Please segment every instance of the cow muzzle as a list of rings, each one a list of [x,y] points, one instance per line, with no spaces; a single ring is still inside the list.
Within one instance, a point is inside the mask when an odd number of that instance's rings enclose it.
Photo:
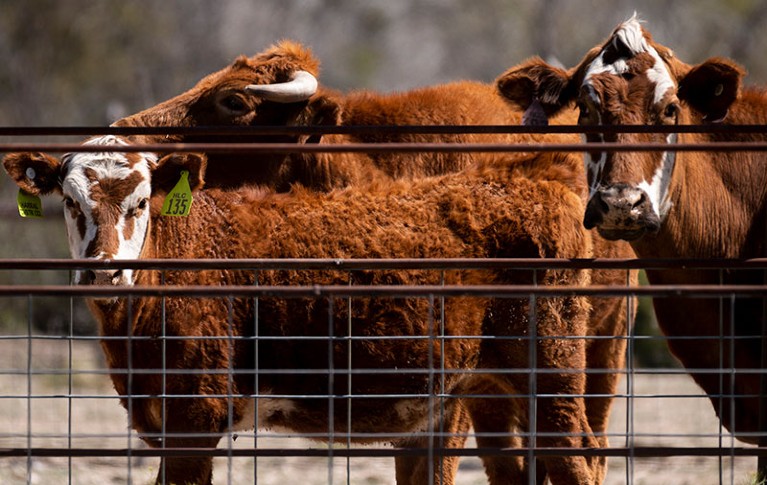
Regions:
[[[638,239],[647,233],[657,233],[660,227],[660,217],[655,211],[647,194],[641,189],[624,184],[618,184],[607,188],[603,188],[595,192],[590,199],[587,205],[583,224],[588,229],[597,228],[600,235],[606,239],[632,241]]]
[[[78,272],[75,279],[76,284],[81,285],[119,286],[127,284],[125,271],[118,269],[95,269],[91,270],[86,270]]]

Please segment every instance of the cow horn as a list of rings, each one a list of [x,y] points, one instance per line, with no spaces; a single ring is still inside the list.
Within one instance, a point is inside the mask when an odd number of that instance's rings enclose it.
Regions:
[[[246,91],[270,101],[281,103],[293,103],[306,100],[310,97],[317,91],[318,83],[316,78],[310,72],[298,70],[291,75],[289,82],[270,84],[252,84],[245,87]]]

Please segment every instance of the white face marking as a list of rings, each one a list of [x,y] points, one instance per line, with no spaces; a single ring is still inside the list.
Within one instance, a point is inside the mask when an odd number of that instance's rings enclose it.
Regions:
[[[583,84],[586,85],[590,85],[590,79],[597,74],[606,73],[617,75],[623,74],[628,71],[628,67],[624,59],[619,59],[611,64],[605,64],[604,57],[604,51],[598,57],[593,60],[586,72]]]
[[[648,52],[652,55],[655,60],[655,64],[646,71],[647,78],[655,84],[653,104],[658,104],[669,90],[676,90],[676,84],[660,56],[654,48],[650,47]]]
[[[599,152],[600,154],[599,159],[594,159],[592,152],[586,152],[584,156],[585,169],[588,177],[589,191],[589,198],[595,194],[599,187],[603,170],[607,159],[607,152]],[[600,139],[596,142],[600,143],[604,143],[603,135],[595,135]],[[588,142],[585,135],[581,135],[583,143]]]
[[[614,34],[611,40],[612,47],[617,47],[619,41],[629,49],[632,55],[647,51],[652,48],[648,45],[642,33],[641,25],[635,14],[632,18],[621,24]],[[590,78],[594,75],[607,72],[608,73],[618,75],[625,73],[628,69],[626,59],[620,58],[610,64],[605,64],[605,48],[592,62],[587,69],[583,84],[590,84]]]
[[[599,152],[599,158],[594,159],[593,152],[586,152],[584,155],[584,161],[586,173],[588,178],[589,190],[589,198],[594,195],[599,188],[601,181],[602,175],[607,159],[607,152]],[[604,136],[601,134],[596,134],[597,139],[595,143],[604,143]],[[588,142],[585,134],[582,134],[581,137],[584,143]]]
[[[640,23],[635,14],[632,18],[623,23],[616,31],[611,41],[612,45],[616,46],[619,41],[628,48],[632,56],[642,53],[649,53],[655,61],[654,65],[646,71],[647,78],[655,84],[654,97],[655,104],[661,101],[669,89],[676,89],[676,84],[674,80],[656,49],[649,45],[644,37]],[[605,64],[605,48],[601,53],[595,58],[586,70],[583,85],[591,85],[591,79],[594,75],[605,73],[620,75],[628,71],[626,59],[617,59],[611,64]]]
[[[648,196],[655,214],[663,221],[668,212],[671,207],[671,203],[669,199],[669,188],[675,163],[676,155],[676,151],[668,151],[663,153],[661,162],[653,176],[651,182],[642,181],[637,187],[643,190]],[[673,145],[677,143],[677,134],[669,134],[666,139],[667,144]]]
[[[75,260],[89,257],[99,259],[137,259],[140,255],[149,224],[149,208],[139,209],[143,201],[147,201],[151,194],[150,171],[149,165],[156,161],[156,156],[152,154],[140,154],[141,161],[131,166],[125,153],[70,153],[63,158],[66,167],[66,174],[62,182],[62,191],[65,199],[71,199],[79,209],[79,213],[65,206],[65,218],[71,255]],[[104,202],[94,195],[98,192],[108,192],[102,187],[97,187],[100,181],[115,181],[129,179],[139,182],[121,199],[108,208]],[[109,231],[116,240],[116,245],[107,251],[103,248],[96,254],[87,254],[88,250],[99,232]],[[113,136],[104,136],[87,141],[85,145],[128,145],[124,140]],[[98,227],[106,221],[102,215],[110,209],[116,217],[112,227]],[[132,284],[132,271],[127,269],[122,272],[119,284]],[[78,282],[82,276],[79,271],[75,277]],[[130,229],[126,237],[126,226]],[[84,224],[84,234],[81,233]]]
[[[586,152],[584,155],[584,161],[590,192],[589,197],[593,196],[599,187],[603,170],[607,159],[607,152],[599,152],[599,158],[595,159],[592,152]],[[585,87],[589,97],[595,108],[599,106],[599,98],[591,85]],[[596,124],[602,124],[602,116],[599,109],[594,109],[594,113],[597,117]],[[596,143],[604,143],[604,136],[601,132],[591,135],[597,138]],[[585,134],[581,134],[581,138],[584,143],[589,142]]]

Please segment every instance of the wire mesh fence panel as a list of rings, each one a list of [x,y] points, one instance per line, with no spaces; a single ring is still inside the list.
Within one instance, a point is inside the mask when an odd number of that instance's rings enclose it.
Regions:
[[[0,470],[4,483],[141,483],[183,480],[264,484],[487,483],[502,477],[516,483],[577,483],[586,477],[609,484],[754,484],[762,427],[742,422],[743,410],[765,406],[758,381],[763,367],[742,365],[741,352],[762,346],[763,332],[754,324],[743,324],[742,315],[765,309],[767,260],[641,260],[637,259],[470,258],[336,259],[108,260],[12,259],[0,261]],[[715,327],[695,329],[695,322],[681,321],[687,330],[662,336],[652,322],[651,299],[673,301],[691,308],[710,308]],[[637,286],[632,275],[638,270],[712,272],[718,284]],[[336,151],[530,151],[533,146],[404,144],[397,146],[345,146]],[[135,285],[67,285],[74,274],[100,278],[106,269],[156,275]],[[710,359],[683,369],[666,347],[699,350]],[[250,143],[196,147],[237,153],[255,149]],[[618,284],[602,284],[590,278],[597,271],[615,271]],[[603,146],[599,149],[658,151],[662,146]],[[296,151],[295,145],[258,146],[274,154]],[[190,149],[190,146],[129,147],[124,151]],[[733,285],[735,272],[748,273],[752,284]],[[546,147],[551,151],[584,151],[579,145]],[[717,150],[742,150],[742,145],[722,143]],[[29,147],[15,144],[0,147],[4,151]],[[755,143],[747,149],[763,152],[765,144]],[[44,147],[70,150],[68,143]],[[305,150],[334,151],[321,145]],[[680,151],[701,149],[679,145]]]
[[[249,429],[215,433],[216,449],[191,450],[183,446],[151,448],[132,428],[129,416],[147,400],[202,399],[199,393],[156,395],[128,391],[122,406],[109,375],[114,373],[137,377],[152,373],[165,382],[187,375],[210,375],[210,369],[147,368],[133,361],[124,368],[106,366],[99,331],[51,333],[39,328],[35,313],[37,296],[32,288],[27,297],[3,297],[3,302],[24,299],[26,306],[26,330],[0,337],[2,368],[2,459],[3,475],[12,483],[102,483],[106,481],[146,483],[158,473],[160,455],[213,455],[215,483],[276,483],[299,478],[310,483],[389,483],[395,479],[394,458],[433,457],[443,453],[461,457],[455,476],[458,483],[487,483],[481,456],[504,455],[510,460],[553,453],[601,454],[593,449],[553,450],[536,443],[532,449],[525,448],[526,439],[540,440],[547,432],[529,434],[525,426],[492,432],[422,425],[418,432],[354,430],[357,406],[364,412],[366,400],[392,401],[383,408],[423,412],[407,403],[415,397],[431,403],[421,419],[433,424],[455,398],[487,397],[488,389],[444,390],[441,380],[454,374],[480,374],[482,369],[448,369],[436,352],[427,367],[374,369],[353,366],[355,344],[373,346],[382,342],[413,341],[409,336],[355,336],[353,323],[336,321],[327,313],[328,336],[266,336],[255,314],[250,317],[256,331],[246,338],[232,336],[180,338],[168,335],[147,339],[161,355],[173,344],[214,345],[223,341],[229,349],[245,341],[269,352],[304,341],[324,351],[321,366],[287,369],[269,367],[267,359],[250,370],[231,367],[219,370],[230,384],[222,391],[206,393],[227,403],[229,428],[239,417],[232,413],[234,399],[247,398],[255,422],[270,413],[288,412],[281,400],[320,402],[328,418],[311,430]],[[621,373],[606,434],[610,443],[606,483],[744,483],[751,479],[756,465],[755,454],[720,425],[709,399],[679,367],[651,368],[636,366],[635,343],[662,337],[633,334],[627,341],[628,366]],[[245,373],[254,383],[268,379],[312,381],[320,391],[315,394],[276,394],[255,383],[255,390],[243,393],[233,385],[236,375]],[[435,391],[413,394],[352,388],[353,383],[392,378],[403,380],[423,375]],[[422,344],[432,352],[447,342],[466,343],[468,336],[440,334],[441,295],[424,298],[426,314],[435,335],[419,337]],[[509,412],[501,403],[508,398],[534,402],[548,397],[545,393],[528,394],[507,388],[491,397],[498,400],[497,413]],[[205,438],[209,434],[166,429],[142,434],[153,445],[173,437]],[[524,381],[552,370],[528,365],[531,354],[525,354],[525,368],[489,369],[491,374],[524,374]],[[505,436],[521,440],[515,448],[478,446],[476,438]],[[71,314],[84,302],[78,298],[59,298],[62,310]],[[400,440],[425,436],[426,448],[403,448]],[[455,435],[469,437],[464,447],[450,450],[444,444]],[[330,306],[353,307],[355,298],[338,296]],[[122,345],[144,340],[138,335],[115,339]],[[167,404],[157,410],[159,418],[175,411]],[[606,369],[586,369],[587,377],[603,375]],[[268,298],[261,295],[247,299],[262,306]],[[328,360],[329,355],[339,349],[342,358]],[[724,365],[723,380],[735,370]],[[539,342],[551,337],[534,336]],[[576,368],[565,372],[583,373]]]

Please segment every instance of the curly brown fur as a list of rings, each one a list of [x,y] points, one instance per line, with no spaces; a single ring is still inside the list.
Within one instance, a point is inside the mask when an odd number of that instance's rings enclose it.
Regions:
[[[492,381],[477,375],[446,372],[444,384],[423,374],[386,373],[371,375],[336,374],[331,388],[325,375],[308,379],[299,369],[327,370],[328,342],[300,338],[328,335],[328,316],[332,315],[332,336],[345,337],[351,320],[355,340],[350,344],[343,340],[332,347],[333,368],[344,369],[350,351],[354,369],[427,369],[444,360],[445,370],[520,369],[528,368],[529,300],[451,297],[431,308],[428,298],[354,298],[351,302],[326,299],[290,299],[262,297],[257,308],[259,338],[290,337],[258,345],[255,340],[253,299],[164,298],[165,326],[161,327],[159,299],[141,298],[109,304],[93,302],[92,307],[106,336],[150,336],[187,337],[183,339],[134,339],[129,343],[133,369],[197,369],[201,371],[166,376],[163,390],[159,373],[112,374],[119,394],[167,395],[164,404],[158,398],[132,398],[133,424],[149,441],[161,431],[162,404],[166,410],[165,432],[183,434],[165,441],[166,447],[214,446],[217,438],[194,438],[195,433],[221,433],[247,415],[253,404],[246,396],[260,394],[318,396],[314,398],[285,400],[266,405],[259,418],[262,425],[321,435],[328,431],[328,391],[366,395],[447,393],[447,420],[459,420],[454,400]],[[533,180],[515,175],[513,170],[499,170],[483,179],[464,173],[423,180],[343,189],[321,194],[299,189],[285,195],[262,189],[199,191],[190,218],[159,218],[160,196],[152,199],[152,225],[143,258],[462,257],[591,257],[591,240],[580,224],[581,197],[557,180]],[[586,343],[581,339],[555,338],[587,334],[590,305],[585,298],[538,298],[534,309],[536,333],[548,339],[536,341],[538,367],[563,369],[563,373],[541,374],[535,379],[538,393],[562,397],[538,399],[538,431],[556,433],[540,442],[546,446],[593,447],[600,443],[592,434],[583,398],[587,383],[585,374],[568,372],[587,368]],[[428,399],[355,398],[351,431],[346,428],[347,400],[335,401],[333,429],[338,433],[409,433],[427,427]],[[254,285],[253,271],[171,271],[164,276],[165,285]],[[280,286],[349,283],[349,273],[332,271],[258,271],[258,284]],[[350,277],[355,284],[423,285],[441,283],[443,276],[437,271],[357,271]],[[553,483],[593,483],[595,464],[581,457],[544,458],[548,475]],[[446,284],[508,284],[533,283],[528,274],[504,271],[445,271]],[[166,459],[164,469],[168,480],[205,483],[210,477],[210,459]],[[527,427],[526,397],[508,401],[497,432],[510,432],[514,426]],[[589,285],[589,271],[539,271],[538,284]],[[522,395],[530,391],[527,373],[494,374],[498,389]],[[103,344],[111,369],[128,369],[125,341],[108,339]],[[498,415],[498,400],[466,397],[473,416]],[[140,271],[136,284],[159,285],[157,272]],[[448,341],[416,339],[434,334],[442,325],[446,336],[467,336]],[[296,375],[272,374],[267,369],[296,369]],[[232,368],[241,371],[233,375],[204,372]],[[479,341],[481,335],[520,337]],[[254,389],[253,362],[262,372]],[[443,303],[445,319],[436,323],[430,315],[439,315]],[[388,336],[411,336],[416,338],[387,340]],[[380,441],[373,435],[356,441]],[[208,397],[231,394],[241,398]],[[174,397],[192,394],[201,398]]]

